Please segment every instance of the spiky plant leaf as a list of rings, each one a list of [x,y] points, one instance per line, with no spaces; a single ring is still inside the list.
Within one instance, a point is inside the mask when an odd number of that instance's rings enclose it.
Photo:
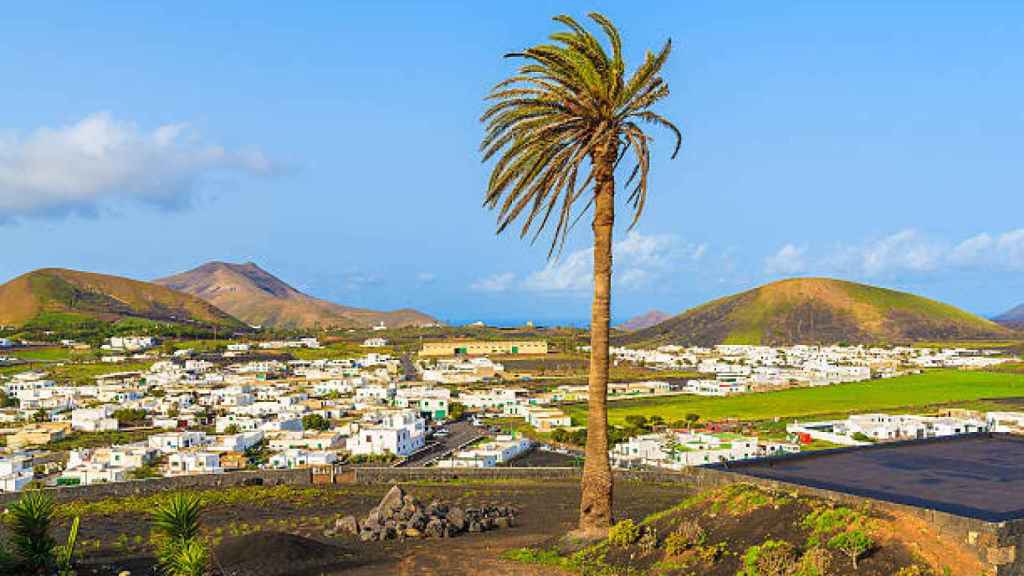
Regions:
[[[56,549],[56,560],[59,572],[59,576],[74,576],[74,555],[77,542],[80,523],[80,517],[76,516],[73,520],[66,543]]]
[[[203,507],[201,498],[197,494],[185,493],[178,493],[159,504],[152,514],[153,526],[160,535],[169,540],[182,542],[194,539],[198,536],[200,528],[200,519]]]
[[[190,540],[169,542],[161,552],[159,560],[161,569],[166,576],[206,576],[210,563],[210,556],[208,547],[200,538]]]
[[[6,519],[11,535],[11,542],[16,560],[25,574],[45,574],[54,565],[56,542],[49,533],[56,504],[50,496],[39,491],[29,491],[10,507]]]

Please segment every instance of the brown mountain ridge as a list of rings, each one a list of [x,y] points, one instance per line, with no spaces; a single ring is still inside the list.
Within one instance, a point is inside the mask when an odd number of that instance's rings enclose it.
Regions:
[[[301,329],[318,327],[325,328],[364,328],[382,323],[390,328],[436,324],[437,320],[428,315],[412,309],[404,309],[386,312],[343,306],[304,294],[253,263],[238,264],[221,262],[209,262],[189,271],[172,276],[155,280],[157,284],[198,297],[251,325],[278,328]]]
[[[633,317],[615,327],[617,329],[622,331],[631,332],[648,328],[656,325],[671,318],[670,314],[657,310],[651,310],[643,314]]]

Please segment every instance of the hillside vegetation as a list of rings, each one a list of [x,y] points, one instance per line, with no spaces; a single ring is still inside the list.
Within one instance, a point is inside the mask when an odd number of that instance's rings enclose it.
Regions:
[[[771,345],[857,343],[869,344],[926,341],[997,339],[1013,336],[1010,329],[947,304],[907,293],[845,281],[823,278],[800,278],[777,282],[707,303],[654,326],[621,336],[617,340],[618,344],[654,345],[669,344],[709,346],[719,344],[758,344]]]
[[[612,527],[607,538],[572,554],[562,552],[557,543],[543,543],[539,547],[514,549],[504,553],[507,559],[525,564],[555,567],[571,574],[591,575],[668,576],[925,576],[967,576],[981,573],[982,565],[969,551],[944,537],[921,520],[896,513],[879,513],[868,509],[858,510],[790,491],[774,490],[742,482],[696,494],[665,511],[650,515],[641,521],[626,519]]]
[[[72,332],[77,329],[91,328],[116,323],[139,327],[156,322],[237,329],[245,326],[238,320],[203,300],[155,284],[114,276],[62,269],[41,269],[18,277],[0,287],[0,325]]]

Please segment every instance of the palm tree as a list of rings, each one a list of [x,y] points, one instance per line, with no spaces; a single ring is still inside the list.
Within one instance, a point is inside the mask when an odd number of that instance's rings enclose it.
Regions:
[[[650,164],[649,137],[640,127],[641,122],[667,128],[675,137],[674,158],[681,144],[681,132],[665,118],[650,109],[669,94],[669,88],[659,74],[672,49],[670,39],[657,54],[647,52],[643,63],[626,79],[620,34],[608,18],[594,12],[588,16],[603,30],[611,49],[611,55],[597,38],[568,15],[553,18],[568,29],[551,35],[552,42],[507,55],[524,61],[516,74],[496,85],[487,98],[493,103],[480,119],[487,124],[481,148],[485,162],[497,156],[488,185],[484,206],[498,210],[498,234],[522,216],[521,236],[536,240],[550,221],[555,223],[548,258],[562,250],[568,231],[592,205],[594,293],[592,307],[587,436],[578,537],[589,540],[604,535],[611,524],[612,478],[608,455],[607,402],[609,327],[613,227],[615,207],[615,171],[622,159],[630,154],[635,163],[624,185],[633,214],[631,228],[636,224],[645,206]],[[574,220],[573,210],[582,199],[583,208]]]

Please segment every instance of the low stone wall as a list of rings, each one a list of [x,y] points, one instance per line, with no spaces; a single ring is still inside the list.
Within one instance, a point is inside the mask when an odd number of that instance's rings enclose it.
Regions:
[[[334,477],[347,479],[338,483],[377,484],[424,481],[439,481],[476,480],[491,481],[514,480],[569,480],[576,481],[581,478],[582,470],[577,467],[544,467],[532,468],[520,467],[498,468],[445,468],[427,467],[409,468],[353,467],[337,466]],[[681,483],[701,489],[737,482],[736,476],[715,470],[699,468],[690,468],[680,472],[645,470],[615,470],[614,475],[617,481],[655,483]]]
[[[145,496],[165,491],[188,490],[200,490],[249,485],[283,485],[308,486],[312,484],[310,469],[295,469],[293,470],[265,470],[234,472],[230,473],[169,477],[123,482],[49,488],[43,490],[59,501],[66,501],[82,499],[88,500],[137,496]],[[20,498],[21,494],[17,493],[0,494],[0,507]]]
[[[335,477],[342,476],[346,470],[351,483],[360,484],[384,484],[404,482],[429,481],[483,480],[565,480],[580,479],[580,470],[576,468],[440,468],[433,467],[426,468],[336,467]]]

